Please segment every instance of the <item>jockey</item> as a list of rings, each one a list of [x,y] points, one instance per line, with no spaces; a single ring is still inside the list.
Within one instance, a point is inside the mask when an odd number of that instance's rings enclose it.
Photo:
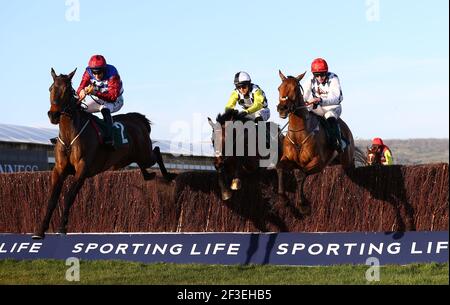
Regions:
[[[304,99],[309,110],[322,117],[324,117],[331,127],[334,145],[333,145],[338,153],[342,153],[345,148],[346,144],[342,139],[338,121],[342,112],[341,102],[343,101],[343,95],[338,76],[336,74],[329,72],[328,65],[324,59],[318,58],[313,61],[311,68],[313,75],[306,82],[305,86]]]
[[[380,138],[374,138],[372,141],[372,148],[377,148],[377,153],[378,151],[381,155],[381,163],[384,165],[392,165],[393,163],[393,159],[391,151],[389,147],[385,145],[382,139]]]
[[[77,92],[80,102],[88,95],[92,96],[84,102],[87,107],[86,111],[92,113],[101,112],[107,127],[105,138],[105,145],[114,146],[113,132],[113,122],[111,114],[118,111],[122,108],[124,100],[123,97],[123,90],[121,78],[117,70],[114,66],[107,64],[105,58],[101,55],[95,55],[91,57]]]
[[[237,103],[244,109],[243,112],[247,114],[247,116],[256,122],[263,121],[267,121],[270,117],[270,111],[265,93],[260,88],[260,87],[252,83],[251,79],[249,74],[245,72],[240,72],[235,75],[234,81],[235,89],[232,93],[230,98],[225,108],[227,110],[234,109]]]

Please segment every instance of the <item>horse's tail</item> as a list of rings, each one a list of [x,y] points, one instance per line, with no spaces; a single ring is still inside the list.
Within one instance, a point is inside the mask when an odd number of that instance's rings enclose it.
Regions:
[[[122,118],[125,119],[125,118],[130,119],[136,122],[141,122],[144,126],[147,132],[150,134],[151,130],[151,126],[152,122],[143,115],[139,113],[133,112],[134,113],[130,113],[118,115],[114,117],[114,119],[119,120]]]
[[[355,155],[354,153],[355,164],[360,166],[364,166],[368,165],[367,162],[366,154],[363,151],[363,150],[356,146],[355,147]]]

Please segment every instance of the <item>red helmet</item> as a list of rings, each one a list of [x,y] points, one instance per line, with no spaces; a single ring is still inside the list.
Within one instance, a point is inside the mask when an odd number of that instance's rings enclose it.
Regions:
[[[311,66],[311,69],[312,73],[324,73],[328,72],[328,66],[327,62],[323,59],[321,58],[319,58],[314,60]]]
[[[374,138],[372,141],[372,145],[384,146],[383,140],[380,138]]]
[[[88,63],[89,68],[94,69],[104,68],[107,64],[105,58],[101,55],[93,55],[89,61],[89,65]]]

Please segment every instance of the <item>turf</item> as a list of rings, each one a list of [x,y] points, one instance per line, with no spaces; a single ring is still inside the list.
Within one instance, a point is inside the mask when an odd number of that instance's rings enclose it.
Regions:
[[[274,266],[230,266],[155,264],[147,264],[116,261],[81,261],[80,268],[80,281],[70,282],[66,280],[66,272],[70,266],[66,266],[65,261],[51,260],[38,260],[28,261],[4,260],[0,263],[0,284],[89,284],[120,284],[179,285],[284,285],[319,284],[332,285],[336,284],[353,285],[365,285],[370,284],[393,285],[397,284],[410,285],[423,285],[427,284],[440,285],[449,285],[449,264],[419,264],[404,266],[386,266],[380,268],[380,281],[374,282],[368,282],[365,276],[369,266],[351,266],[347,265],[326,267],[296,267]]]

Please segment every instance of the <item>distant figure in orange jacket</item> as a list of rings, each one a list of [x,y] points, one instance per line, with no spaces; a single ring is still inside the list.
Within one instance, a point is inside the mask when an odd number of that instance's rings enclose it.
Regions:
[[[383,165],[393,165],[393,160],[392,153],[389,147],[385,145],[382,139],[380,138],[374,138],[372,141],[372,150],[380,155],[380,163]]]

